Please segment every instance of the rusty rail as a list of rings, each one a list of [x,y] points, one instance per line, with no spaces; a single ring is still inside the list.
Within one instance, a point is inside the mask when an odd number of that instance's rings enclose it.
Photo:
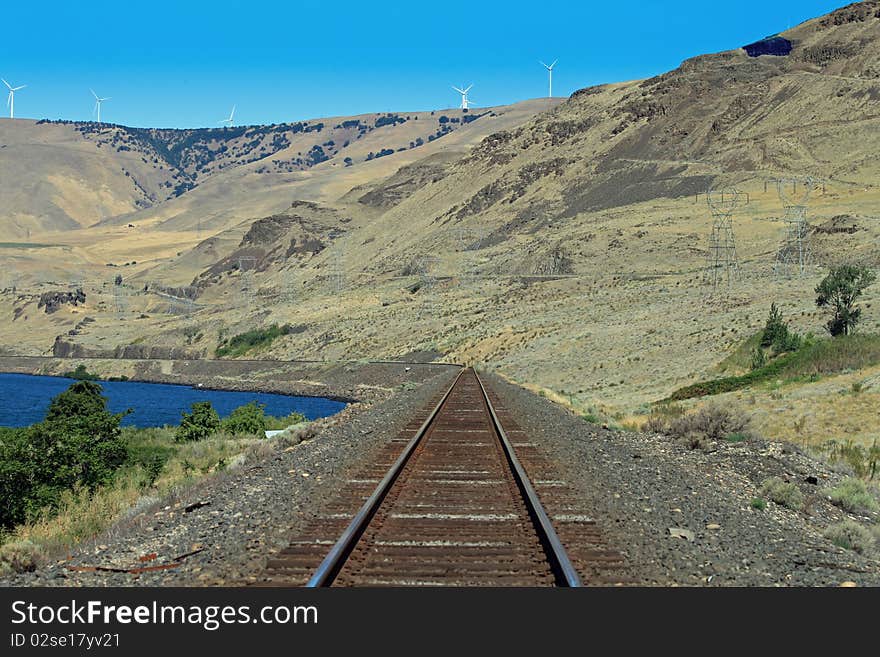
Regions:
[[[372,572],[383,572],[385,576],[367,575],[361,578],[369,585],[407,581],[405,564],[416,562],[415,572],[430,571],[425,583],[439,583],[447,573],[452,581],[467,576],[481,581],[533,585],[581,586],[581,581],[508,437],[483,383],[472,369],[462,370],[331,548],[308,581],[307,587],[332,586],[345,569],[344,583],[360,585],[357,572],[373,559]],[[402,505],[406,513],[391,513],[385,503]],[[486,474],[460,474],[476,467],[487,467]],[[403,521],[411,533],[395,534]],[[432,489],[430,485],[431,477],[443,479]],[[482,505],[490,512],[481,514],[473,509]],[[415,455],[427,462],[417,469]],[[452,408],[446,406],[459,385]],[[359,558],[358,564],[349,563],[354,552]],[[459,501],[461,508],[442,506]],[[418,512],[422,506],[433,507],[427,512]],[[376,535],[384,531],[382,541]]]
[[[465,370],[461,369],[451,385],[391,468],[361,508],[325,558],[307,584],[308,587],[319,587],[329,585],[354,547],[400,473],[455,387]]]

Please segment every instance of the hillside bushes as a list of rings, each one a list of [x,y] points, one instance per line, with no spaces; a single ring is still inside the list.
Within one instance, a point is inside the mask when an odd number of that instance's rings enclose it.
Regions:
[[[292,333],[293,327],[288,324],[280,326],[274,324],[264,329],[254,329],[241,334],[238,334],[227,340],[223,340],[214,352],[218,358],[229,357],[237,357],[251,350],[269,346],[276,338]]]
[[[850,335],[828,339],[809,341],[805,340],[802,346],[796,351],[785,354],[743,375],[726,377],[697,383],[677,390],[669,396],[668,401],[677,401],[738,390],[759,383],[781,378],[809,377],[863,368],[880,364],[880,335]]]

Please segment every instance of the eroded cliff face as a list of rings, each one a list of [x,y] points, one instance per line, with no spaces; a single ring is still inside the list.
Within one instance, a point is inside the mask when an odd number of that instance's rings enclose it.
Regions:
[[[194,350],[172,346],[142,345],[121,345],[111,349],[106,349],[90,347],[67,340],[63,336],[58,336],[53,346],[52,355],[61,358],[92,358],[115,359],[166,360],[193,360],[204,358],[206,354],[204,350]]]

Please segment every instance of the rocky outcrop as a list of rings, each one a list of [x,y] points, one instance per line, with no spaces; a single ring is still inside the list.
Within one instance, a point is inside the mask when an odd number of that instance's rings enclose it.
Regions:
[[[182,347],[149,345],[120,345],[112,349],[92,348],[66,340],[63,336],[57,336],[53,348],[53,356],[61,358],[96,358],[119,359],[166,360],[197,360],[205,357],[205,352],[201,350],[188,350]]]
[[[38,304],[38,308],[44,308],[47,315],[51,314],[59,310],[65,305],[69,305],[76,306],[85,304],[86,300],[86,295],[82,288],[79,288],[74,291],[62,291],[46,292],[41,295]]]

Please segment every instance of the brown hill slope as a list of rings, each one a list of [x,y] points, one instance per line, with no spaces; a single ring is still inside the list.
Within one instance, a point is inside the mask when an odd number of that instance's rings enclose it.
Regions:
[[[714,364],[763,323],[770,300],[776,300],[798,330],[822,331],[811,291],[827,266],[845,258],[880,263],[880,190],[878,186],[880,1],[850,6],[784,33],[792,48],[788,54],[751,57],[744,49],[696,58],[658,78],[581,90],[560,106],[519,125],[505,126],[471,148],[409,150],[331,174],[332,162],[278,178],[278,185],[263,186],[253,163],[225,172],[162,208],[144,211],[142,244],[157,244],[152,261],[131,271],[135,282],[165,277],[173,285],[197,284],[200,293],[193,313],[169,316],[154,296],[132,293],[126,312],[114,312],[110,292],[95,292],[97,320],[69,339],[93,348],[130,343],[185,346],[188,335],[203,334],[198,346],[210,354],[219,337],[269,323],[288,323],[299,328],[255,356],[334,358],[390,357],[411,351],[442,351],[450,361],[489,363],[508,375],[562,392],[579,408],[602,404],[627,411],[711,372]],[[814,259],[804,277],[773,277],[773,260],[780,241],[782,205],[769,178],[808,174],[824,180],[808,204]],[[733,184],[749,194],[750,205],[734,215],[741,272],[729,289],[715,291],[701,284],[711,220],[703,194],[709,186]],[[216,218],[216,235],[191,252],[193,225]],[[47,328],[28,337],[32,349],[48,350],[56,333]],[[236,267],[239,255],[259,262],[250,274]],[[112,251],[82,246],[98,264]],[[866,312],[866,331],[880,328],[880,316]],[[880,296],[876,285],[865,300],[876,308]],[[306,198],[317,206],[292,208],[291,201]],[[437,142],[449,144],[467,134],[462,130]],[[111,247],[121,254],[121,236]],[[223,181],[225,193],[210,191]]]
[[[489,134],[476,126],[508,108],[474,109],[468,112],[449,110],[433,112],[389,113],[330,118],[275,125],[186,130],[143,129],[87,122],[59,122],[0,119],[0,220],[11,238],[27,238],[28,234],[74,229],[107,221],[125,225],[137,210],[159,207],[223,173],[246,167],[249,175],[277,179],[312,170],[323,163],[341,168],[378,160],[401,151],[416,150],[464,128],[481,135]]]

